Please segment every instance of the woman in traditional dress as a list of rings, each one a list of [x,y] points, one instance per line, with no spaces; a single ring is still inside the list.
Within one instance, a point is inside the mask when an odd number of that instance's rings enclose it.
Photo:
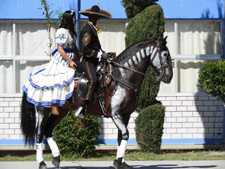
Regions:
[[[52,114],[59,115],[58,106],[65,104],[65,101],[71,97],[73,93],[74,87],[74,77],[75,71],[74,66],[77,67],[76,63],[73,60],[75,57],[80,58],[78,49],[75,44],[76,34],[74,27],[76,23],[75,15],[75,11],[65,11],[59,27],[57,31],[55,39],[57,44],[57,49],[54,51],[52,53],[51,59],[47,67],[44,69],[31,73],[27,81],[23,87],[23,91],[27,94],[27,101],[28,101],[36,106],[47,107],[52,107]]]

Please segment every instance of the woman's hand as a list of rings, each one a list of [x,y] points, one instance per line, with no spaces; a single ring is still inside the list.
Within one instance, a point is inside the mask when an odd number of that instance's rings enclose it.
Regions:
[[[58,51],[65,60],[69,62],[69,66],[74,69],[75,69],[74,66],[77,67],[76,63],[72,61],[68,55],[66,53],[63,47],[64,46],[58,46]]]
[[[75,69],[74,66],[77,67],[76,63],[71,60],[69,62],[69,66],[74,69]]]

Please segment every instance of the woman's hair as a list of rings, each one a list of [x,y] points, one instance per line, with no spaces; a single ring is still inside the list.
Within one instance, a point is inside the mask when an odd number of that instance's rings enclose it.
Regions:
[[[71,10],[71,11],[69,10],[67,11],[65,11],[63,15],[63,17],[61,21],[61,23],[59,27],[60,28],[64,28],[69,30],[70,35],[74,38],[75,35],[76,37],[76,33],[74,28],[73,19],[75,16],[75,12]]]

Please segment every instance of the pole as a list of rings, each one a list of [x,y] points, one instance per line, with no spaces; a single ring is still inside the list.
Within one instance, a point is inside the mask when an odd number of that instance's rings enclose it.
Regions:
[[[76,45],[79,49],[79,23],[80,15],[79,17],[80,5],[80,0],[77,0],[76,3],[76,21],[77,19],[75,30],[76,28],[77,37],[76,41]]]

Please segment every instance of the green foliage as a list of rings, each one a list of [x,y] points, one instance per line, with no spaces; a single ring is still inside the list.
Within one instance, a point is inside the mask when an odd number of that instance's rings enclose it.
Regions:
[[[50,6],[46,1],[47,0],[41,0],[41,3],[42,7],[38,9],[43,10],[42,16],[43,14],[48,21],[49,24],[51,21],[50,22],[51,18],[50,20],[51,15],[55,12],[53,11],[49,11],[50,9],[51,4]]]
[[[144,0],[123,0],[121,1],[123,6],[125,7],[125,11],[127,15],[128,18],[131,18],[135,16],[142,11],[147,7],[154,4],[154,3],[158,1],[159,0],[146,0],[148,1]]]
[[[51,49],[53,44],[53,40],[51,36],[51,30],[52,24],[55,22],[50,19],[51,15],[55,12],[54,11],[50,11],[50,5],[45,1],[47,0],[41,0],[41,5],[42,7],[38,9],[43,10],[42,16],[43,14],[47,20],[46,26],[48,31],[48,37],[49,41],[48,46],[49,49],[48,52],[44,52],[50,57],[51,57],[51,51],[52,53]]]
[[[143,11],[142,12],[131,19],[130,18],[129,23],[126,30],[126,35],[125,39],[126,47],[127,47],[136,42],[147,39],[158,38],[159,36],[163,37],[165,21],[163,10],[161,6],[157,5],[152,5],[148,7]]]
[[[162,104],[154,104],[141,111],[135,121],[136,127],[135,126],[136,138],[137,142],[140,147],[141,151],[146,152],[150,152],[159,153],[161,144],[161,139],[163,132],[163,126],[165,114],[165,110],[163,105],[162,107]]]
[[[210,63],[201,68],[199,74],[199,79],[200,86],[203,90],[205,92],[212,95],[213,96],[219,96],[224,103],[225,103],[225,60],[222,60],[221,58],[221,60],[213,62]]]
[[[140,94],[138,109],[142,110],[137,118],[135,122],[136,124],[136,137],[138,144],[141,148],[142,151],[153,152],[159,152],[161,143],[162,131],[163,131],[164,115],[165,114],[164,107],[160,104],[154,104],[157,102],[156,98],[159,88],[160,83],[153,79],[145,78],[141,87]],[[163,10],[161,6],[153,3],[158,0],[148,0],[150,1],[142,0],[122,0],[122,3],[125,8],[128,18],[131,18],[127,27],[126,32],[125,42],[127,47],[137,42],[142,40],[163,37],[165,21]],[[149,67],[146,73],[154,77],[156,76],[156,74],[152,67]]]
[[[128,46],[142,40],[156,38],[159,36],[163,36],[164,31],[165,17],[164,19],[163,9],[158,5],[151,5],[139,14],[131,19],[130,19],[126,32],[126,39],[125,37],[126,46]],[[153,79],[145,78],[141,87],[139,104],[138,107],[140,109],[145,108],[150,105],[152,104],[156,101],[156,97],[159,90],[159,87],[160,83]],[[156,76],[156,74],[153,68],[149,67],[146,73],[154,77]]]
[[[98,117],[94,116],[88,116],[83,123],[81,119],[74,117],[74,112],[70,111],[66,117],[58,124],[54,130],[54,138],[58,145],[60,149],[61,154],[65,156],[82,157],[90,157],[95,155],[95,146],[98,145],[97,139],[100,134],[99,130],[100,126],[98,122]]]

